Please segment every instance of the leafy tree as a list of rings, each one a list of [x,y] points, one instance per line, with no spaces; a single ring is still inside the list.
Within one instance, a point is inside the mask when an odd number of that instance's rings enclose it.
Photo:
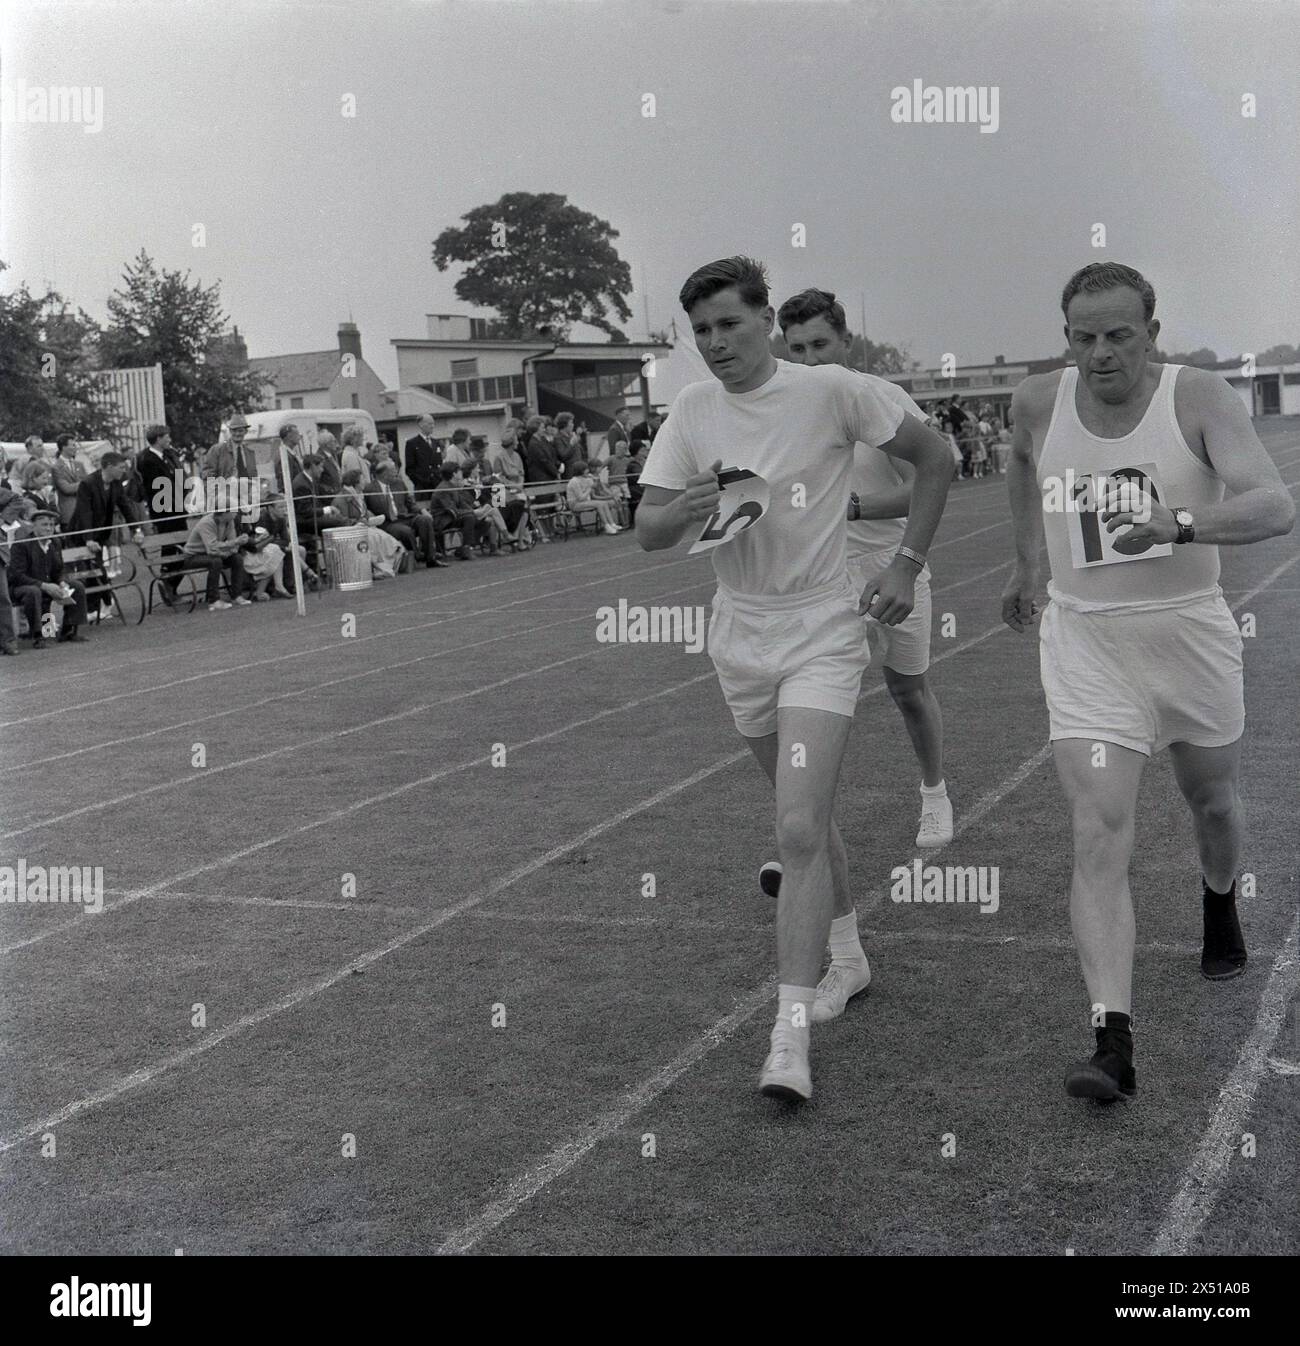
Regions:
[[[1300,347],[1281,344],[1271,347],[1256,355],[1256,366],[1264,366],[1280,364],[1290,364],[1300,362]]]
[[[85,439],[111,435],[118,429],[116,412],[94,401],[95,385],[90,373],[95,363],[98,330],[91,319],[50,288],[43,296],[34,296],[25,284],[10,294],[0,294],[0,439],[19,440],[35,433],[50,441],[65,430]]]
[[[206,287],[191,281],[189,273],[159,269],[144,250],[124,269],[123,286],[108,298],[110,322],[100,341],[106,363],[113,368],[138,367],[161,362],[167,422],[178,445],[212,443],[216,438],[221,420],[230,408],[254,407],[261,399],[266,379],[257,373],[231,368],[228,362],[208,359],[208,351],[218,343],[228,321],[222,307],[219,282]]]
[[[608,307],[624,322],[632,316],[625,297],[632,291],[631,272],[612,244],[619,234],[605,221],[570,204],[562,194],[505,193],[495,204],[478,206],[463,216],[464,228],[448,227],[434,239],[432,257],[439,272],[457,263],[467,266],[454,288],[457,296],[468,303],[493,309],[500,315],[502,335],[528,337],[545,328],[553,339],[564,340],[575,323],[589,323],[617,340],[623,335],[605,314]]]

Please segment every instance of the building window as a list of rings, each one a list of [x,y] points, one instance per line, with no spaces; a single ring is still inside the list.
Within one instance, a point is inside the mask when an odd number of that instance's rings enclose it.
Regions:
[[[438,396],[449,402],[453,401],[453,385],[449,382],[440,382],[432,384],[432,391]]]
[[[600,398],[617,398],[623,395],[622,376],[618,374],[601,374],[598,380]]]
[[[526,398],[525,381],[524,375],[520,374],[511,376],[511,390],[513,398],[522,399]]]
[[[453,380],[466,379],[475,379],[478,375],[478,363],[477,358],[451,360],[451,372]]]
[[[350,404],[353,409],[358,409],[359,405],[358,394],[352,393],[350,399]]]
[[[303,409],[303,399],[300,397],[290,398],[290,409]]]
[[[574,399],[579,401],[594,400],[599,396],[598,389],[598,378],[574,378]]]
[[[480,398],[479,384],[478,380],[463,380],[454,382],[454,400],[458,405],[479,402]]]
[[[991,385],[1006,385],[1008,381],[1007,375],[993,375],[990,380]]]

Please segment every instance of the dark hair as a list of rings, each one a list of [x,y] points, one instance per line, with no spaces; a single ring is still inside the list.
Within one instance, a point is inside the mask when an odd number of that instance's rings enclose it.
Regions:
[[[582,459],[578,459],[573,462],[572,471],[574,475],[578,475],[588,470],[588,463]]]
[[[341,480],[341,484],[345,486],[351,486],[360,484],[362,480],[362,474],[360,470],[353,468],[342,473]]]
[[[648,441],[643,438],[638,438],[630,441],[629,450],[630,456],[635,456],[645,447]]]
[[[461,469],[461,465],[456,462],[445,462],[440,465],[440,478],[445,481],[450,481]]]
[[[59,435],[56,440],[56,448],[59,452],[70,443],[74,443],[75,439],[73,434],[66,432]]]
[[[555,419],[556,428],[566,428],[573,423],[574,418],[572,413],[566,412],[561,412]]]
[[[286,439],[289,431],[299,429],[295,422],[288,422],[281,426],[278,433],[281,439]]]
[[[100,458],[99,463],[99,468],[110,467],[123,464],[127,461],[124,456],[114,451],[110,450],[105,452]]]
[[[830,326],[841,336],[846,336],[848,331],[844,308],[836,299],[834,293],[810,287],[793,296],[783,303],[778,312],[778,322],[783,332],[790,326],[808,322],[820,316],[825,318]]]
[[[1155,304],[1155,292],[1151,285],[1141,273],[1130,267],[1116,262],[1100,262],[1086,265],[1071,276],[1062,293],[1061,308],[1068,322],[1068,309],[1070,301],[1080,292],[1097,293],[1116,288],[1130,288],[1136,291],[1142,299],[1145,321],[1150,322],[1154,316]]]
[[[324,460],[320,455],[313,453],[309,453],[304,456],[301,461],[303,470],[307,470],[313,467],[323,466]]]
[[[155,424],[148,427],[145,435],[147,442],[151,445],[161,438],[168,434],[168,429],[166,425]]]
[[[469,437],[469,431],[464,428],[458,428],[453,431],[451,438],[451,443],[456,444],[461,442]]]
[[[769,303],[769,291],[765,267],[760,262],[744,256],[735,256],[716,261],[698,269],[688,277],[679,294],[679,302],[688,315],[696,304],[728,288],[736,288],[743,302],[754,308],[763,308]]]

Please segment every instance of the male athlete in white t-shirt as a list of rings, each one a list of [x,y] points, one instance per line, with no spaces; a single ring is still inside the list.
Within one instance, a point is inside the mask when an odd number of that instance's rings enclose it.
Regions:
[[[1016,544],[1016,568],[1003,594],[1003,619],[1017,631],[1027,630],[1037,612],[1038,554],[1045,538],[1052,578],[1040,633],[1040,661],[1056,767],[1072,813],[1074,854],[1070,899],[1072,925],[1092,1008],[1098,1050],[1065,1077],[1068,1094],[1110,1103],[1136,1093],[1130,1013],[1135,924],[1129,877],[1138,787],[1147,758],[1169,747],[1178,786],[1190,806],[1202,870],[1203,976],[1220,981],[1244,972],[1247,954],[1234,903],[1243,824],[1238,785],[1244,716],[1241,635],[1219,587],[1218,545],[1250,543],[1291,531],[1296,507],[1237,395],[1218,373],[1152,361],[1158,331],[1153,288],[1138,271],[1116,263],[1092,263],[1070,278],[1062,297],[1066,336],[1077,367],[1025,378],[1013,395],[1014,431],[1008,481]]]
[[[879,394],[859,376],[836,366],[813,368],[776,361],[769,346],[775,318],[762,265],[737,256],[705,266],[689,277],[680,294],[697,346],[716,379],[683,388],[650,451],[640,479],[644,492],[636,516],[637,539],[646,551],[671,547],[700,528],[732,536],[711,552],[718,582],[707,646],[737,727],[776,788],[778,846],[785,873],[778,904],[779,1009],[760,1083],[767,1094],[792,1099],[810,1098],[809,1025],[831,919],[834,865],[845,865],[844,846],[832,817],[834,791],[868,653],[862,612],[869,612],[888,626],[903,621],[913,608],[915,579],[942,513],[951,474],[950,455],[940,438]],[[866,586],[859,601],[846,573],[846,512],[853,447],[858,441],[885,448],[917,469],[910,516],[898,557]],[[721,518],[718,473],[730,468],[758,475],[770,489],[767,510],[737,533]]]

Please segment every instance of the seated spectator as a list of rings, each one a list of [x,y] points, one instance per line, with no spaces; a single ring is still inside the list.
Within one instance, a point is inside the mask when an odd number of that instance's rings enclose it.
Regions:
[[[239,529],[237,510],[224,510],[202,516],[191,529],[183,548],[184,554],[190,561],[198,560],[208,566],[206,601],[210,611],[229,609],[233,604],[219,599],[219,586],[224,574],[229,593],[234,605],[249,605],[250,600],[243,595],[245,583],[245,569],[241,551],[253,535]]]
[[[290,597],[289,593],[282,580],[282,575],[285,552],[266,527],[254,526],[248,532],[248,540],[242,544],[240,554],[245,576],[253,585],[252,601],[257,602],[269,601],[268,588],[273,588],[280,597]]]
[[[300,536],[304,534],[318,536],[324,529],[339,526],[339,518],[320,486],[323,472],[323,463],[317,455],[309,454],[302,461],[302,470],[293,478],[292,491],[295,516]]]
[[[496,480],[502,490],[503,502],[498,506],[507,529],[506,537],[514,550],[524,550],[532,543],[532,530],[526,494],[523,489],[525,478],[523,459],[517,448],[517,433],[509,423],[503,434],[502,444],[494,462]]]
[[[489,455],[487,437],[480,435],[471,436],[466,460],[462,465],[463,476],[468,484],[475,485],[487,485],[492,483],[496,477],[495,463]]]
[[[292,540],[288,523],[288,505],[283,495],[277,492],[270,492],[266,497],[260,514],[255,521],[255,528],[265,529],[270,537],[281,550],[286,560],[276,581],[269,588],[270,597],[291,597],[292,593],[286,584],[292,569],[287,560],[291,554]],[[306,546],[300,542],[298,549],[304,579],[309,590],[319,589],[319,577],[309,564]]]
[[[371,483],[370,463],[363,450],[363,431],[358,427],[352,427],[343,432],[340,462],[341,474],[351,470],[360,471],[363,489]]]
[[[329,430],[321,430],[317,437],[316,455],[322,459],[322,468],[321,485],[323,493],[332,497],[341,489],[342,472],[339,442]]]
[[[432,519],[439,536],[446,531],[458,529],[462,536],[462,544],[455,552],[458,559],[470,560],[479,536],[479,522],[475,512],[475,499],[473,491],[465,487],[460,465],[453,462],[444,462],[440,469],[440,485],[434,494],[431,506]]]
[[[32,535],[12,544],[7,565],[8,597],[21,608],[28,622],[33,649],[43,648],[46,643],[42,628],[42,618],[56,602],[64,608],[64,619],[57,641],[83,643],[87,638],[79,630],[88,620],[84,585],[79,581],[65,576],[62,550],[53,535],[60,518],[56,510],[39,508],[31,516]]]
[[[8,579],[8,566],[12,542],[31,535],[32,530],[27,520],[34,508],[21,495],[4,487],[0,487],[0,655],[15,655],[19,652]]]
[[[384,515],[370,511],[361,487],[361,472],[351,468],[343,474],[341,490],[332,503],[343,520],[343,526],[366,526],[372,576],[376,578],[395,578],[403,561],[408,549],[397,537],[383,530]]]
[[[58,497],[54,487],[51,463],[46,459],[29,458],[21,470],[22,494],[39,510],[53,509],[58,514],[57,504]]]
[[[569,509],[581,520],[594,512],[607,534],[613,535],[624,531],[616,524],[612,499],[597,494],[597,484],[591,476],[586,461],[579,460],[574,466],[574,474],[567,484],[566,493]]]
[[[618,441],[607,462],[608,474],[608,485],[615,496],[625,500],[630,498],[626,483],[627,467],[636,445],[645,441],[635,440],[630,445],[624,441]]]
[[[365,503],[370,512],[383,517],[379,527],[416,555],[416,538],[422,545],[426,565],[430,568],[447,565],[438,554],[438,530],[429,507],[418,506],[402,481],[396,464],[386,451],[376,456],[372,464],[373,479],[370,490],[365,493]]]
[[[78,486],[87,475],[86,466],[77,458],[77,445],[73,435],[65,433],[58,435],[56,457],[52,465],[53,482],[58,498],[61,527],[66,532],[71,524],[75,512]]]

